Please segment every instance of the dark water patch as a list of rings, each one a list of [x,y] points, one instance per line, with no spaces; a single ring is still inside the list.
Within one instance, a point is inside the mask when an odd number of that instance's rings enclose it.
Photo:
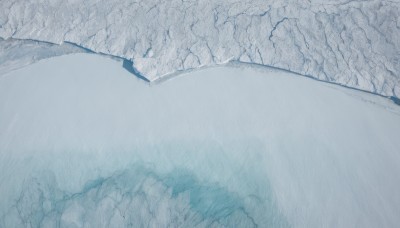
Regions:
[[[147,82],[151,82],[139,72],[133,67],[133,62],[126,59],[123,59],[123,65],[122,65],[124,69],[133,74],[139,78]]]
[[[395,104],[400,105],[400,99],[396,97],[392,96],[390,98]]]

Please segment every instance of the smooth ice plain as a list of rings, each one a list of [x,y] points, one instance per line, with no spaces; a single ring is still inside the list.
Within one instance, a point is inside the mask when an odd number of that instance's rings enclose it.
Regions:
[[[265,68],[219,67],[196,71],[155,84],[149,84],[135,77],[121,67],[122,63],[102,56],[86,54],[75,54],[46,60],[1,76],[0,87],[0,227],[195,227],[396,227],[400,222],[400,155],[399,151],[400,107],[385,98]]]

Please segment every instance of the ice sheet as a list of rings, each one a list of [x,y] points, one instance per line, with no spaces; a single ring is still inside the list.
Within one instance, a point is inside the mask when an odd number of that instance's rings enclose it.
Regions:
[[[384,98],[295,76],[286,72],[264,69],[224,67],[197,71],[157,84],[148,84],[123,69],[120,62],[95,55],[77,54],[50,59],[10,73],[0,79],[0,208],[0,226],[7,227],[15,225],[53,227],[55,223],[67,227],[81,226],[102,227],[110,225],[189,226],[234,226],[249,227],[257,225],[261,227],[395,227],[399,222],[400,203],[399,184],[400,158],[399,147],[400,111],[398,106]]]

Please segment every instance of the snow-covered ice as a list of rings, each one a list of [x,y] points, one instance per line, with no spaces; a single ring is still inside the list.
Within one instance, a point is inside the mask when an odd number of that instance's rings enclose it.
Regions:
[[[152,81],[169,75],[204,67],[224,64],[232,61],[273,66],[319,79],[388,96],[400,97],[400,4],[399,0],[271,0],[215,0],[211,1],[173,0],[166,1],[152,0],[94,0],[78,1],[52,0],[48,1],[26,0],[2,0],[0,4],[0,37],[4,39],[36,40],[58,44],[70,42],[95,52],[121,57],[129,61],[140,75]]]
[[[400,155],[399,151],[400,107],[382,97],[266,68],[217,67],[193,72],[156,84],[148,84],[121,68],[122,63],[102,56],[87,54],[74,54],[49,59],[3,75],[0,82],[0,227],[119,227],[123,226],[176,227],[221,227],[272,227],[397,227],[400,223]]]

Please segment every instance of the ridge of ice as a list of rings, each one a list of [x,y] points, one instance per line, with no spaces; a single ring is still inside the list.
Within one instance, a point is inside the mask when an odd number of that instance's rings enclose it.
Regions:
[[[0,38],[28,39],[59,44],[70,42],[96,52],[120,57],[132,62],[135,70],[150,81],[183,71],[226,63],[232,60],[247,63],[253,63],[280,68],[322,80],[336,83],[386,96],[400,97],[400,28],[400,2],[375,0],[357,1],[325,1],[313,0],[309,1],[297,0],[266,1],[262,0],[226,1],[159,1],[155,0],[141,1],[116,0],[112,1],[101,0],[79,1],[51,1],[14,0],[0,2]]]
[[[30,40],[18,40],[14,39],[2,40],[0,37],[0,75],[4,74],[9,72],[34,63],[42,59],[63,55],[73,53],[77,53],[86,52],[85,50],[76,46],[68,44],[57,45],[55,44]]]

